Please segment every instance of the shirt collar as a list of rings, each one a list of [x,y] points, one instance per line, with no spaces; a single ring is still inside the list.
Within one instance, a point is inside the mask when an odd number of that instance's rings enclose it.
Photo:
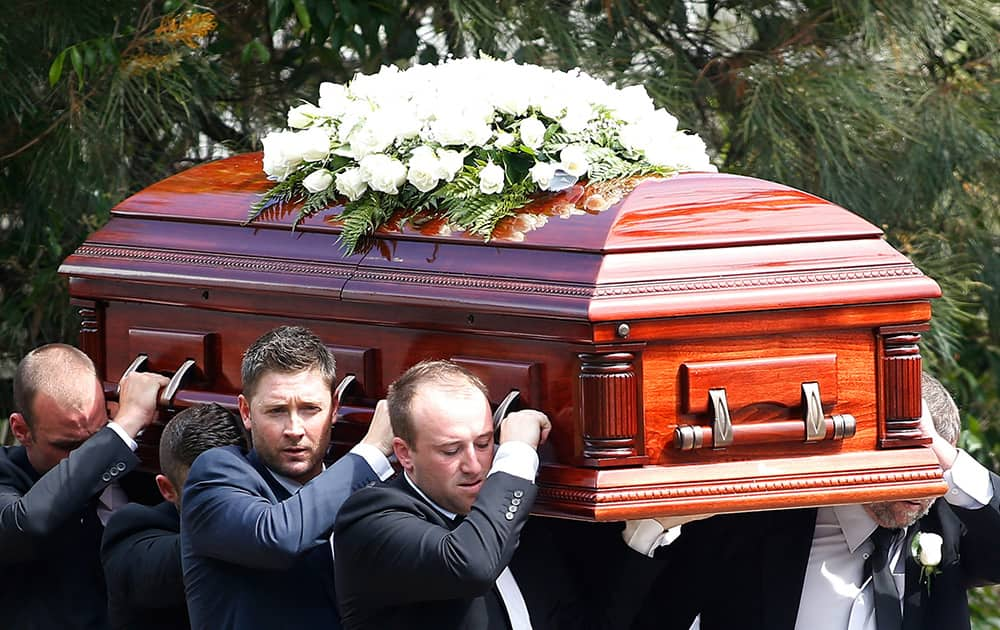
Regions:
[[[455,519],[457,515],[441,507],[433,501],[423,492],[417,486],[409,477],[404,470],[403,475],[405,479],[409,484],[420,496],[422,498],[435,509],[452,521]]]
[[[304,485],[291,478],[284,476],[265,466],[270,474],[274,477],[276,481],[292,495],[296,494]],[[322,469],[324,471],[327,469],[324,461]]]
[[[867,541],[878,525],[859,503],[850,505],[834,506],[832,509],[844,536],[851,553],[855,552],[859,547]]]

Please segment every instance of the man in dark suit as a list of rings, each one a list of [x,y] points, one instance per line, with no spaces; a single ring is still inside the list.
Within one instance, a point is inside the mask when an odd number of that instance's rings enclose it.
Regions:
[[[337,512],[352,491],[392,475],[387,456],[391,451],[391,431],[383,404],[377,408],[367,435],[352,451],[327,468],[324,463],[336,410],[333,388],[335,373],[334,359],[320,339],[302,327],[281,327],[264,334],[245,353],[242,368],[243,392],[238,401],[244,426],[251,431],[253,449],[245,454],[237,447],[214,448],[196,459],[185,483],[181,516],[182,561],[191,625],[195,629],[310,628],[339,628],[330,537]]]
[[[164,501],[153,507],[132,503],[113,513],[103,535],[101,552],[108,590],[108,606],[112,628],[123,630],[179,630],[189,628],[180,553],[180,518],[181,492],[190,468],[197,456],[211,448],[226,446],[247,447],[241,422],[233,413],[214,403],[189,408],[179,413],[164,426],[159,445],[159,460],[162,473],[155,477]]]
[[[21,360],[14,377],[14,398],[17,411],[10,415],[10,428],[22,445],[0,449],[0,603],[5,627],[24,629],[81,628],[107,628],[106,588],[99,556],[100,535],[110,513],[144,492],[143,480],[129,474],[139,464],[134,437],[156,417],[156,395],[168,379],[156,374],[133,373],[122,381],[118,413],[109,424],[102,385],[88,356],[74,347],[53,343],[33,350]]]
[[[959,413],[947,392],[935,379],[925,375],[923,386],[925,408],[920,427],[932,440],[931,446],[945,472],[949,490],[943,498],[716,517],[686,526],[678,541],[659,552],[670,556],[671,566],[684,569],[664,572],[647,602],[637,627],[686,629],[699,612],[701,629],[822,630],[958,630],[970,627],[967,588],[1000,580],[1000,479],[954,446],[959,432]]]
[[[517,545],[519,532],[526,521],[536,493],[534,478],[538,465],[536,449],[550,431],[550,422],[541,412],[526,410],[509,415],[500,428],[500,445],[494,456],[494,429],[486,389],[476,377],[449,361],[428,361],[413,366],[389,387],[388,404],[394,437],[393,448],[404,473],[390,482],[358,491],[342,507],[334,535],[337,586],[343,621],[345,628],[519,629],[530,627],[522,593],[508,567]]]

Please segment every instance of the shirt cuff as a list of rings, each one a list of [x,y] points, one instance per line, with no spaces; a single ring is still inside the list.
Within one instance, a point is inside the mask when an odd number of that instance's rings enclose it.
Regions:
[[[950,470],[944,472],[944,478],[949,487],[944,499],[951,505],[967,509],[977,509],[988,505],[993,498],[993,489],[990,478],[989,471],[963,450],[959,449],[957,457]]]
[[[138,446],[137,442],[119,425],[112,421],[109,421],[107,426],[113,430],[134,453],[137,450]]]
[[[497,472],[504,472],[523,479],[533,483],[539,466],[539,460],[536,450],[524,442],[516,441],[502,443],[495,452],[492,466],[487,476],[491,475]]]
[[[387,457],[377,448],[369,444],[359,443],[350,450],[349,452],[362,457],[368,464],[381,481],[389,479],[394,473],[393,469]]]
[[[681,534],[681,524],[666,530],[656,519],[642,519],[638,520],[626,521],[626,527],[622,533],[624,541],[631,549],[652,558],[658,548],[668,545],[675,541]]]

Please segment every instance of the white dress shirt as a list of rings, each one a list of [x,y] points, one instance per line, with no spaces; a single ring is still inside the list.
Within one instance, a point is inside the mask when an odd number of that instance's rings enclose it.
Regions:
[[[870,577],[865,575],[864,564],[874,548],[869,536],[878,526],[859,504],[819,508],[796,620],[796,630],[877,630],[874,609],[874,590]],[[981,508],[990,502],[993,493],[988,471],[962,450],[952,467],[944,476],[949,488],[944,498],[950,504],[969,509]],[[896,538],[890,550],[890,563],[900,598],[905,591],[904,535]]]

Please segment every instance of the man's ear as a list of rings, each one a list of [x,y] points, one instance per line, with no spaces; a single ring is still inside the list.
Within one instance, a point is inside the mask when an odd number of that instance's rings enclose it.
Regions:
[[[250,404],[246,397],[242,393],[238,397],[238,402],[239,412],[242,419],[244,428],[248,431],[251,431],[250,412]]]
[[[402,439],[398,437],[394,437],[392,443],[395,456],[404,470],[411,473],[413,469],[413,457],[411,447]]]
[[[175,488],[171,481],[164,474],[158,474],[154,479],[161,494],[165,500],[179,506],[180,500],[180,494],[179,489]]]
[[[32,438],[31,431],[26,421],[21,413],[13,412],[9,417],[9,425],[13,434],[22,445],[27,446],[32,445]]]

